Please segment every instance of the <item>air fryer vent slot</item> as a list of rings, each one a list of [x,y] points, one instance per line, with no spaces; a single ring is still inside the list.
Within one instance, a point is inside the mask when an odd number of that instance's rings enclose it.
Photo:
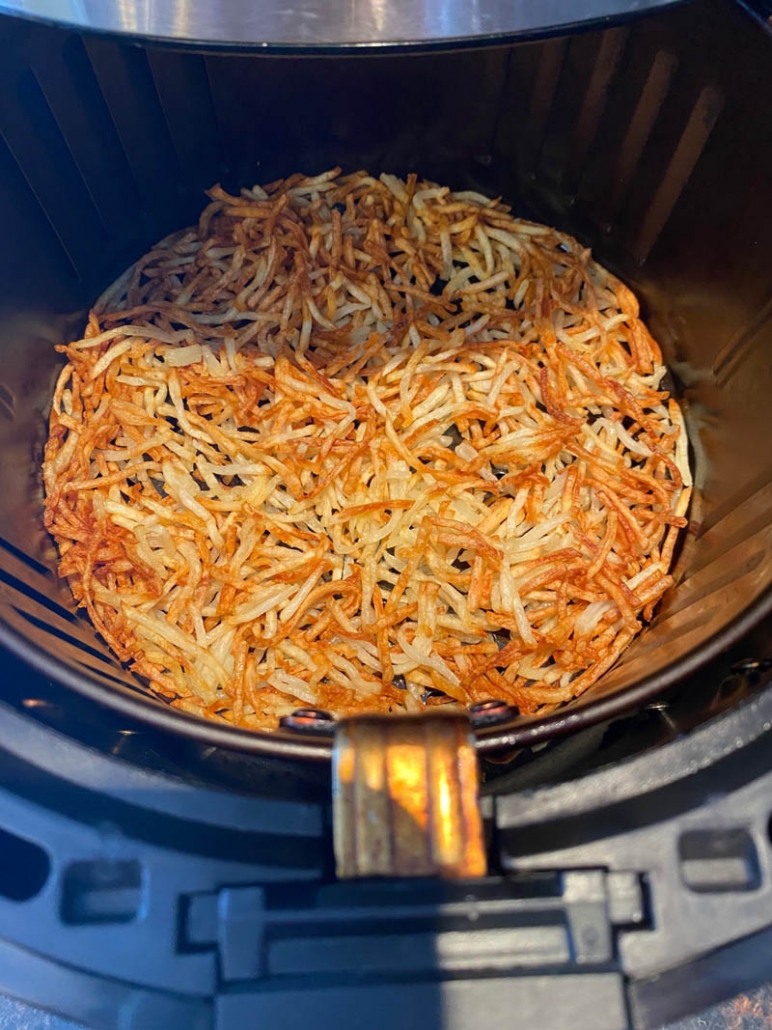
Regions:
[[[617,73],[629,33],[628,28],[610,30],[603,35],[597,57],[574,128],[564,180],[565,188],[571,190],[579,180],[583,172],[588,154],[598,132],[606,107],[608,91]]]
[[[630,120],[627,132],[620,147],[612,178],[612,189],[606,218],[610,220],[622,206],[641,157],[668,91],[674,73],[678,65],[677,58],[668,51],[660,50],[655,57],[638,102]]]
[[[82,641],[43,620],[0,600],[0,618],[32,645],[60,659],[64,664],[83,672],[110,688],[119,688],[158,701],[157,696],[147,687],[122,668],[106,650],[102,657],[94,648],[94,644],[100,647],[100,641],[88,627],[84,627],[84,633],[90,633],[91,644],[84,647]]]
[[[144,203],[152,210],[168,209],[172,201],[172,214],[179,172],[167,126],[145,52],[139,48],[123,46],[105,39],[88,38],[86,49],[137,187]]]
[[[13,395],[9,388],[0,382],[0,415],[8,421],[13,421],[15,404]]]
[[[62,921],[67,925],[118,924],[133,922],[139,913],[143,898],[142,871],[139,861],[133,860],[113,861],[103,859],[70,863],[63,874],[62,883],[61,914]]]
[[[744,366],[750,356],[753,348],[764,344],[768,336],[770,324],[772,320],[772,296],[753,320],[723,348],[714,362],[712,370],[718,386],[725,387],[738,372],[742,372]]]
[[[0,583],[9,588],[12,593],[16,593],[33,604],[43,608],[59,618],[69,622],[75,622],[76,618],[72,613],[45,594],[37,590],[29,584],[19,579],[0,565]]]
[[[0,537],[0,566],[4,565],[11,567],[14,559],[18,563],[20,568],[25,566],[34,573],[44,577],[50,577],[51,573],[47,567],[25,552],[16,547],[8,541]],[[7,552],[7,556],[2,554],[3,550]]]
[[[34,263],[37,276],[50,283],[54,302],[61,302],[63,294],[72,287],[76,272],[56,229],[6,142],[0,88],[0,222],[3,226],[6,239],[14,239],[14,249],[0,249],[0,273],[4,282],[18,289],[25,286],[23,271],[26,262]]]
[[[205,59],[201,56],[168,51],[151,50],[147,54],[152,77],[179,167],[180,183],[193,195],[209,187],[228,170],[222,165],[223,147],[210,87]]]
[[[0,862],[0,896],[4,897],[16,902],[30,901],[42,891],[50,875],[51,865],[47,852],[38,845],[7,830],[0,828],[0,854],[3,858]]]
[[[724,103],[724,97],[720,90],[712,86],[706,86],[700,93],[679,141],[649,208],[644,216],[640,234],[634,246],[634,254],[641,263],[646,259],[662,231],[684,187],[695,167],[719,116]]]
[[[82,41],[77,36],[65,37],[61,48],[53,38],[44,59],[36,65],[38,78],[102,222],[111,234],[124,229],[135,217],[139,199],[116,130]]]
[[[29,612],[15,606],[18,615],[42,632],[48,633],[82,652],[84,656],[89,656],[101,664],[105,665],[105,655],[71,634],[67,633],[50,622],[41,619]]]
[[[756,845],[748,829],[739,827],[728,829],[692,830],[682,834],[678,846],[682,878],[687,887],[693,892],[714,894],[732,891],[756,891],[761,885],[761,873]]]
[[[3,110],[3,133],[16,159],[55,228],[68,255],[79,275],[84,276],[95,252],[103,248],[107,238],[98,214],[33,70],[24,69],[16,82],[15,97],[11,95]]]

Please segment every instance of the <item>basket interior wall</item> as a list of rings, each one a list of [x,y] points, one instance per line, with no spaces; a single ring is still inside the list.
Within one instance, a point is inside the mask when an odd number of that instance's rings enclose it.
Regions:
[[[117,689],[143,689],[117,665],[55,579],[53,548],[42,527],[40,464],[50,392],[58,365],[52,345],[81,323],[89,300],[156,239],[196,218],[205,188],[217,180],[232,188],[301,170],[312,173],[334,166],[419,173],[454,186],[500,194],[520,212],[574,233],[639,292],[648,322],[664,350],[688,413],[698,487],[688,537],[677,566],[677,584],[655,622],[593,693],[615,691],[698,648],[765,593],[772,580],[772,264],[772,107],[761,100],[772,95],[772,41],[762,28],[726,0],[703,0],[620,28],[498,49],[371,57],[234,56],[145,48],[0,17],[0,399],[0,615],[11,628],[67,664]]]

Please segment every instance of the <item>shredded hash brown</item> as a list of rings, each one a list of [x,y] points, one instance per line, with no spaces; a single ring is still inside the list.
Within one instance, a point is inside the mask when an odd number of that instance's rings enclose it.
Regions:
[[[669,568],[692,488],[685,427],[678,405],[661,386],[665,369],[633,294],[569,235],[513,217],[499,201],[426,182],[334,170],[312,178],[298,175],[232,196],[216,185],[198,224],[160,242],[102,295],[91,312],[84,338],[58,347],[67,360],[55,388],[45,460],[46,524],[59,546],[61,574],[115,654],[175,705],[189,712],[257,729],[270,729],[301,703],[344,713],[399,710],[504,698],[527,714],[578,697],[619,658],[672,582]]]

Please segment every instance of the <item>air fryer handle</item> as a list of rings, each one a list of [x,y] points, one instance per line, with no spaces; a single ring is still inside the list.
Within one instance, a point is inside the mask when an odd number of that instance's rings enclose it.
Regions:
[[[376,876],[466,878],[482,876],[487,872],[482,823],[478,800],[479,776],[469,719],[462,715],[438,713],[412,716],[364,716],[342,721],[337,728],[333,756],[333,806],[335,858],[339,879]]]

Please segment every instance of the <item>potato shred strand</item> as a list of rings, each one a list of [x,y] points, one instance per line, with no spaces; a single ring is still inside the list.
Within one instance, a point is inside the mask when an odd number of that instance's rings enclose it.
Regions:
[[[90,316],[84,338],[58,348],[67,360],[56,387],[44,464],[46,524],[60,548],[60,572],[116,654],[181,709],[243,726],[268,730],[301,703],[345,713],[467,703],[500,696],[529,714],[580,695],[616,661],[672,582],[669,569],[677,533],[684,526],[691,485],[684,423],[678,406],[661,387],[665,369],[631,292],[568,235],[512,217],[500,202],[426,182],[334,170],[313,178],[298,175],[233,196],[215,186],[198,225],[161,241],[101,296]]]

